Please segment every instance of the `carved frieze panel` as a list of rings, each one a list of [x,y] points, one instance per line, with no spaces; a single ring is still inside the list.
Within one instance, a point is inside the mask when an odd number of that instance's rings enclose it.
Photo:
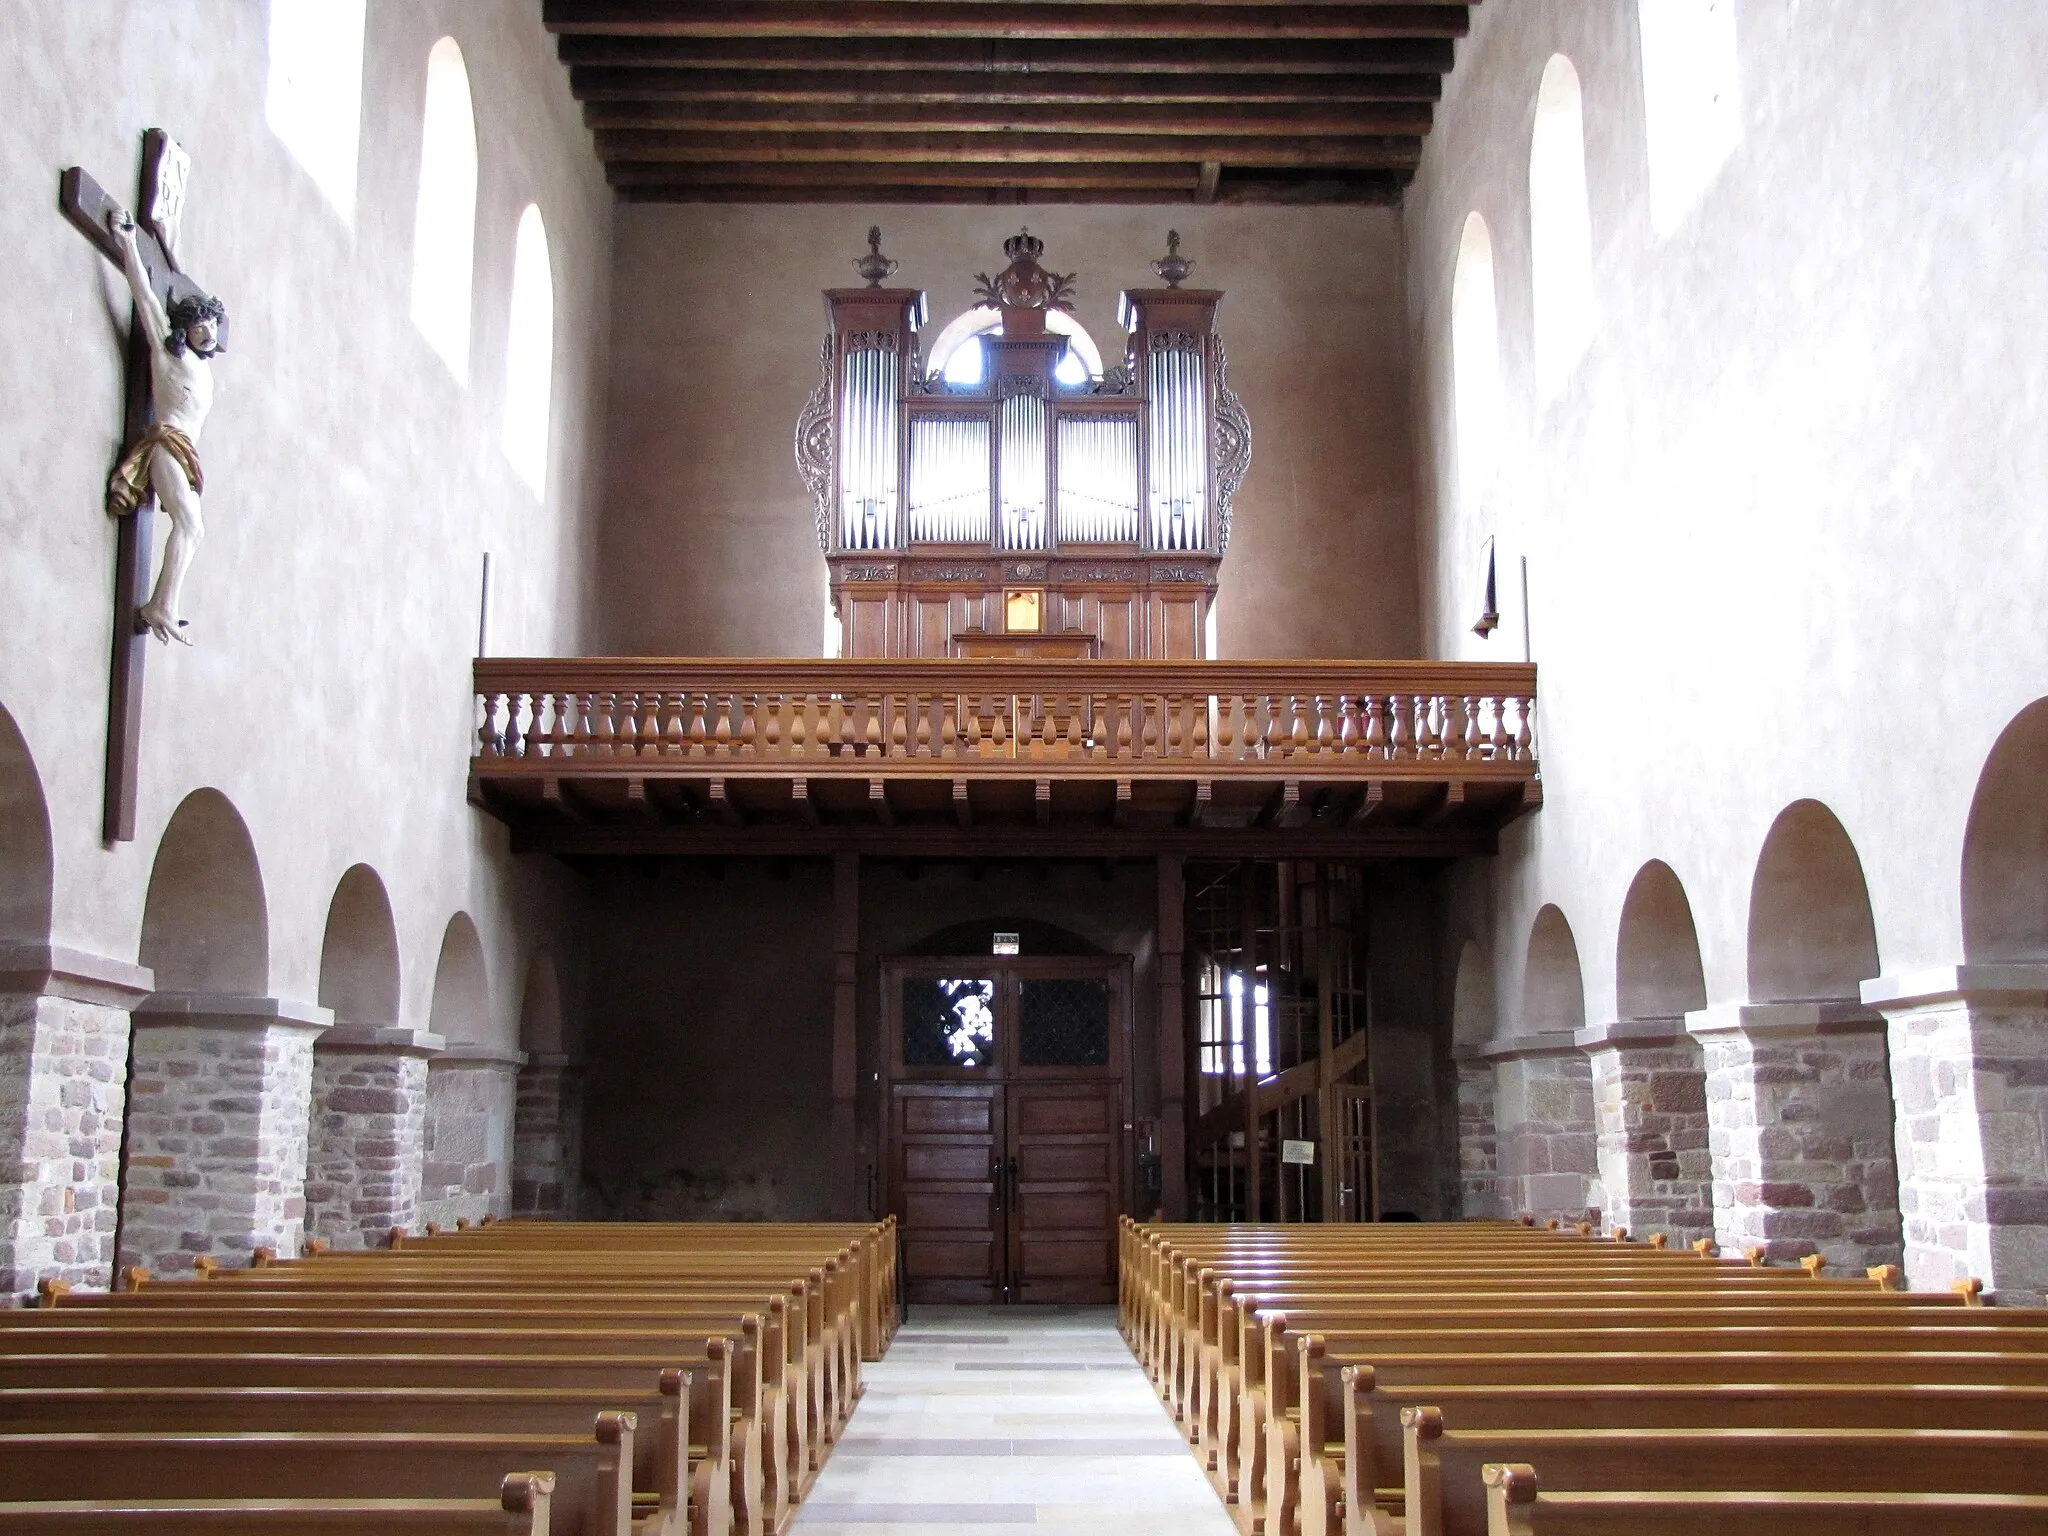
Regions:
[[[1215,422],[1213,440],[1218,521],[1218,554],[1226,553],[1232,524],[1233,499],[1251,463],[1252,447],[1251,426],[1243,404],[1228,384],[1227,358],[1221,335],[1213,337],[1213,371],[1215,402]]]
[[[892,564],[873,564],[869,565],[848,565],[841,568],[843,579],[850,582],[894,582],[898,569]]]

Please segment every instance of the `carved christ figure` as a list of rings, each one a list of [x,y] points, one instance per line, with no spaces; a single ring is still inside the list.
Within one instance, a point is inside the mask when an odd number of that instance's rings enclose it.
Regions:
[[[137,610],[140,621],[160,640],[190,644],[180,612],[181,587],[204,532],[201,514],[202,471],[196,447],[215,395],[210,360],[220,353],[225,308],[216,297],[181,297],[167,309],[153,285],[138,247],[134,220],[123,211],[110,211],[106,222],[122,252],[124,270],[136,304],[137,324],[147,327],[150,347],[153,422],[120,461],[109,480],[107,503],[110,514],[130,515],[152,490],[171,523],[163,563],[151,597]]]

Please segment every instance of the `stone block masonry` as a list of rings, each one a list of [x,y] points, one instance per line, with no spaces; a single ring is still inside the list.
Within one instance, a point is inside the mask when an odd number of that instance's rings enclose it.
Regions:
[[[26,1299],[43,1278],[104,1290],[112,1280],[119,1193],[119,1158],[125,1106],[130,1007],[151,990],[148,970],[45,946],[0,947],[0,1283],[12,1299]]]
[[[2040,1305],[2048,1294],[2048,966],[1974,965],[1864,983],[1864,999],[1886,1016],[1897,1115],[1896,1143],[1907,1277],[1915,1289],[1946,1289],[1954,1280],[1975,1276],[2000,1303]]]
[[[518,1070],[526,1060],[521,1052],[471,1044],[451,1045],[432,1061],[427,1084],[425,1156],[419,1219],[449,1227],[461,1219],[477,1221],[487,1214],[502,1217],[511,1213],[512,1141]]]
[[[170,1273],[188,1270],[200,1255],[233,1264],[245,1263],[257,1245],[294,1257],[302,1250],[314,1042],[331,1017],[326,1010],[269,999],[158,993],[136,1015],[119,1263]]]
[[[348,1024],[335,1026],[320,1038],[313,1057],[306,1197],[306,1234],[342,1250],[385,1246],[393,1228],[419,1230],[430,1058],[444,1043],[439,1036],[405,1029]]]
[[[1788,1262],[1819,1253],[1834,1274],[1860,1275],[1870,1266],[1901,1263],[1902,1251],[1890,1081],[1882,1020],[1854,1001],[1722,1006],[1687,1015],[1688,1030],[1704,1047],[1714,1190],[1715,1238],[1731,1252],[1760,1247],[1770,1262]]]
[[[1547,1032],[1495,1040],[1483,1049],[1495,1066],[1498,1188],[1505,1214],[1601,1223],[1603,1199],[1599,1185],[1590,1064],[1569,1033]]]
[[[572,1221],[577,1215],[581,1165],[582,1115],[582,1066],[567,1056],[536,1053],[518,1073],[513,1135],[511,1208],[513,1215]]]
[[[1607,1202],[1607,1220],[1639,1238],[1662,1232],[1678,1244],[1713,1235],[1712,1179],[1705,1074],[1700,1046],[1686,1034],[1682,1019],[1623,1021],[1580,1031],[1574,1038],[1590,1058],[1600,1182]]]
[[[1467,1219],[1497,1218],[1511,1213],[1503,1211],[1498,1184],[1498,1143],[1495,1113],[1496,1069],[1491,1061],[1461,1058],[1456,1061],[1460,1213]]]

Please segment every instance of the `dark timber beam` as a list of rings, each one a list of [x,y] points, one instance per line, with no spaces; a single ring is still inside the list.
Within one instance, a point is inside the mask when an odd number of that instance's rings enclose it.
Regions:
[[[667,100],[589,103],[584,114],[588,127],[605,133],[750,131],[771,134],[822,133],[1003,134],[1151,135],[1176,137],[1237,135],[1273,138],[1421,135],[1432,125],[1430,103],[1108,104],[1081,106],[1044,106],[1002,102],[919,106],[890,103],[815,103]]]
[[[1401,859],[1435,860],[1492,855],[1497,849],[1497,834],[1490,827],[1456,824],[1433,827],[1385,826],[1369,832],[1341,832],[1333,829],[1177,828],[1167,826],[1007,827],[980,821],[970,830],[951,824],[920,826],[846,823],[813,830],[800,824],[721,825],[714,820],[662,829],[598,824],[583,826],[537,818],[512,828],[513,850],[573,856],[664,856],[668,857],[817,856],[847,849],[868,855],[925,858],[1142,858],[1172,851],[1203,860],[1316,858],[1368,862]]]
[[[1175,0],[1130,0],[1113,5],[1035,0],[1008,0],[997,6],[977,0],[690,0],[544,0],[543,22],[554,33],[677,38],[942,38],[1037,40],[1130,39],[1289,39],[1345,41],[1400,38],[1448,39],[1463,36],[1469,28],[1466,3],[1190,3]]]
[[[773,132],[633,130],[600,130],[594,135],[599,159],[646,162],[807,163],[818,165],[973,162],[996,165],[1089,162],[1216,162],[1223,167],[1245,167],[1413,170],[1421,157],[1418,137],[1385,134],[1318,137],[1128,133],[1073,134],[1022,129],[1002,134],[923,132],[814,132],[797,129]]]
[[[1441,79],[1434,74],[1199,74],[1017,73],[974,70],[865,71],[861,70],[681,70],[658,65],[575,66],[571,71],[571,92],[583,103],[722,102],[756,104],[850,104],[903,109],[971,105],[1067,107],[1218,104],[1261,105],[1429,103],[1441,98]]]
[[[1333,41],[1288,38],[1035,40],[904,37],[691,38],[587,35],[560,37],[557,50],[563,64],[743,70],[804,69],[901,72],[964,68],[993,76],[1037,72],[1184,74],[1358,74],[1405,73],[1441,78],[1453,65],[1454,45],[1449,39],[1393,39]]]

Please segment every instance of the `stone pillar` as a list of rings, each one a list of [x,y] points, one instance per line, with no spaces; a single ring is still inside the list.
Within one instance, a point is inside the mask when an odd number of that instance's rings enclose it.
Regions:
[[[1495,1066],[1495,1114],[1499,1192],[1506,1214],[1600,1222],[1603,1202],[1598,1180],[1596,1138],[1590,1065],[1569,1032],[1541,1032],[1494,1040],[1480,1049]]]
[[[573,1221],[578,1214],[581,1164],[583,1063],[562,1054],[533,1054],[517,1076],[512,1155],[511,1215]]]
[[[393,1026],[340,1024],[323,1033],[313,1054],[308,1165],[306,1181],[306,1233],[342,1250],[385,1246],[392,1228],[419,1229],[429,1059],[445,1044],[440,1036]]]
[[[158,992],[135,1011],[126,1166],[122,1193],[119,1264],[172,1272],[189,1269],[197,1256],[244,1264],[257,1245],[294,1257],[302,1248],[314,1041],[331,1022],[331,1010],[274,998]]]
[[[1688,1036],[1683,1019],[1614,1021],[1577,1032],[1575,1041],[1589,1055],[1597,1133],[1597,1164],[1609,1225],[1626,1228],[1638,1239],[1660,1231],[1679,1244],[1713,1235],[1712,1179],[1704,1066],[1700,1046]]]
[[[1735,1252],[1761,1246],[1768,1261],[1790,1261],[1818,1252],[1834,1274],[1861,1276],[1869,1266],[1901,1262],[1897,1177],[1883,1019],[1852,1000],[1723,1005],[1687,1014],[1687,1029],[1704,1047],[1716,1238],[1722,1247]]]
[[[150,971],[97,956],[44,945],[0,945],[0,1289],[8,1298],[25,1298],[44,1277],[100,1290],[109,1287],[113,1271],[131,1008],[154,990]]]
[[[1885,1016],[1889,1040],[1906,1273],[1915,1289],[1945,1289],[1953,1280],[1976,1276],[2000,1302],[2039,1305],[2048,1291],[2048,965],[1969,965],[1863,983],[1863,1000]]]
[[[451,1228],[460,1218],[476,1222],[486,1215],[504,1217],[511,1213],[512,1141],[518,1074],[527,1057],[517,1050],[469,1043],[449,1045],[431,1061],[427,1081],[425,1159],[420,1205],[420,1220]]]
[[[1460,1052],[1454,1059],[1457,1082],[1457,1117],[1459,1168],[1460,1214],[1466,1219],[1488,1219],[1506,1216],[1498,1185],[1497,1137],[1495,1113],[1495,1067],[1491,1061]]]

